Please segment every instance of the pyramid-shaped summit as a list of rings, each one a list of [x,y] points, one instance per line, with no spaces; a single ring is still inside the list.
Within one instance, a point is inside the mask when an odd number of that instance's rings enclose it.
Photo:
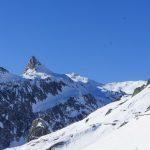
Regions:
[[[29,61],[28,66],[27,64],[26,70],[29,69],[36,69],[37,67],[42,65],[39,61],[35,56],[32,56]]]
[[[45,78],[49,76],[53,76],[54,74],[53,72],[48,69],[34,56],[32,56],[29,60],[28,64],[27,65],[23,74],[23,75],[25,78],[34,79],[36,77],[45,77]]]
[[[32,56],[29,61],[27,66],[25,70],[26,71],[29,69],[31,69],[34,70],[32,69],[36,70],[37,68],[38,67],[42,65],[39,61],[35,56]]]

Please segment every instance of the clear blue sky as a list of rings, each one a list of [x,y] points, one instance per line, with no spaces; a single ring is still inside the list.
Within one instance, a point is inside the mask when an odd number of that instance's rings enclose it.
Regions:
[[[148,0],[4,0],[0,2],[0,65],[14,73],[21,74],[30,56],[35,55],[44,64],[50,69],[55,72],[61,73],[76,72],[101,82],[145,79],[150,78],[150,1]]]

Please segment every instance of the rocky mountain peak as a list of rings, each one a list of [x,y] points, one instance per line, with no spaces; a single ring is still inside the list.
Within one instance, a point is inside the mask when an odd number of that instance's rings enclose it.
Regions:
[[[29,69],[33,69],[31,70],[35,69],[35,71],[37,67],[42,65],[39,61],[35,56],[32,56],[29,61],[27,66],[25,70],[26,71]]]
[[[23,76],[24,78],[33,79],[37,77],[40,78],[38,77],[42,78],[46,78],[50,76],[52,77],[54,74],[53,72],[48,69],[34,56],[32,56],[29,61],[27,65],[23,74]]]

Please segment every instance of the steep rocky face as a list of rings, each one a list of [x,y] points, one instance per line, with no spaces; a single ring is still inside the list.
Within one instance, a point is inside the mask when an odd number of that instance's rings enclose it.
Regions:
[[[29,131],[28,138],[27,140],[30,141],[38,138],[49,133],[48,126],[47,122],[45,121],[41,118],[36,118],[38,119],[33,120],[32,125]]]
[[[48,80],[38,80],[34,81],[26,80],[10,83],[12,82],[6,83],[0,83],[0,121],[3,125],[2,129],[0,126],[0,143],[1,147],[5,147],[9,146],[10,142],[15,140],[19,140],[22,136],[25,137],[28,135],[28,131],[31,126],[32,120],[34,120],[37,116],[33,113],[32,106],[38,100],[42,100],[46,99],[48,93],[50,93],[53,95],[59,94],[57,93],[61,91],[61,87],[65,85],[61,82],[57,83],[47,79]]]
[[[37,116],[39,116],[48,122],[49,125],[50,123],[50,132],[55,131],[64,127],[72,123],[83,119],[84,118],[89,114],[95,110],[99,107],[100,102],[99,102],[90,94],[86,94],[88,95],[84,95],[81,97],[70,97],[66,102],[62,103],[59,104],[47,110],[48,111],[38,113]],[[82,99],[82,103],[81,101]]]
[[[43,65],[33,56],[32,55],[31,59],[30,59],[28,64],[25,70],[26,71],[29,69],[36,69],[38,66]]]
[[[94,82],[85,84],[73,81],[69,76],[57,74],[50,71],[46,68],[34,57],[32,57],[29,62],[23,75],[24,76],[19,76],[11,74],[7,70],[0,68],[4,73],[0,73],[1,77],[0,82],[0,149],[19,144],[22,139],[24,143],[28,140],[32,140],[33,138],[48,133],[46,131],[40,128],[38,133],[32,131],[36,131],[37,124],[36,123],[39,117],[44,121],[48,123],[49,132],[52,132],[62,128],[72,123],[80,120],[84,118],[89,114],[98,108],[119,98],[122,96],[122,93],[113,92],[103,89],[99,88],[100,84]],[[32,130],[33,124],[35,130]],[[33,120],[37,120],[34,123]]]

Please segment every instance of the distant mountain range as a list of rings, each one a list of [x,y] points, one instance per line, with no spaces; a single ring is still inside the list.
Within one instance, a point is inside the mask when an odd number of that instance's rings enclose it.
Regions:
[[[130,81],[126,82],[102,84],[79,75],[75,73],[67,74],[58,74],[53,72],[48,69],[38,60],[33,56],[29,61],[22,75],[16,75],[1,67],[0,70],[0,149],[17,146],[25,143],[31,141],[31,145],[26,145],[26,149],[31,149],[32,144],[34,149],[43,149],[58,142],[58,147],[67,142],[71,146],[76,140],[77,144],[76,150],[81,149],[85,144],[80,137],[86,140],[91,133],[93,136],[93,131],[97,130],[104,133],[120,127],[123,123],[128,122],[133,118],[134,120],[135,115],[126,118],[124,117],[126,111],[128,116],[132,109],[127,109],[126,105],[132,100],[134,103],[130,105],[136,105],[137,99],[133,98],[132,97],[133,92],[139,87],[143,86],[144,91],[149,87],[145,87],[148,81]],[[49,134],[46,137],[50,144],[46,145],[42,142],[40,140],[45,140],[45,137],[42,138],[36,141],[38,146],[44,144],[44,148],[38,148],[31,140],[37,139],[45,134]],[[113,111],[116,116],[110,118],[106,116],[111,116]],[[141,110],[136,109],[135,114]],[[84,119],[82,122],[74,123],[81,120]],[[118,115],[118,121],[115,121]],[[23,147],[19,147],[18,149],[23,149]],[[95,112],[89,116],[88,115],[93,112]],[[92,141],[95,138],[94,135]],[[71,126],[64,128],[69,125]],[[72,123],[76,124],[71,125]]]

